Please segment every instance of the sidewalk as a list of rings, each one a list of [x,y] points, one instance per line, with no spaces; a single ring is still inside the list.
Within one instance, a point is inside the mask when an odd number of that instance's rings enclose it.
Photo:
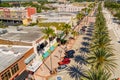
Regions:
[[[47,78],[51,76],[50,71],[50,70],[54,71],[56,67],[57,69],[58,65],[59,67],[58,62],[62,60],[62,57],[64,57],[64,52],[65,54],[64,49],[66,45],[64,46],[59,46],[55,49],[53,53],[51,53],[51,54],[44,62],[35,73],[34,75],[35,79],[36,80],[47,80]],[[74,40],[70,40],[69,44],[67,44],[67,48],[68,50],[71,49],[72,45],[74,44]]]
[[[59,48],[59,46],[54,50],[53,54],[52,52],[51,54],[46,60],[45,62],[44,60],[44,62],[34,74],[35,80],[49,80],[47,79],[51,77],[53,78],[49,79],[50,80],[57,80],[55,79],[56,77],[56,76],[62,73],[63,76],[64,74],[63,78],[64,76],[63,80],[74,80],[70,78],[69,78],[68,74],[67,76],[66,73],[62,72],[57,74],[52,75],[50,74],[50,70],[53,70],[51,71],[56,70],[54,69],[58,67],[58,62],[61,61],[61,58],[64,57],[64,52],[65,54],[64,50],[65,46],[60,46]],[[75,50],[80,48],[81,44],[81,43],[83,40],[82,39],[83,35],[80,35],[76,38],[78,39],[72,40],[70,40],[67,45],[67,49],[69,50],[70,49],[74,49]],[[87,17],[76,27],[76,30],[78,30],[83,26],[85,22]],[[88,25],[91,19],[88,19],[91,17],[88,17],[87,23]],[[70,65],[73,64],[75,64],[73,60],[72,59]],[[81,53],[76,52],[75,55],[79,54]],[[93,18],[92,18],[93,20],[95,19]]]
[[[113,74],[111,78],[113,79],[114,78],[120,78],[120,43],[118,43],[118,40],[120,40],[120,28],[116,22],[115,24],[112,20],[113,16],[111,14],[107,9],[103,9],[104,17],[105,15],[107,25],[109,32],[111,40],[111,43],[113,47],[113,49],[116,49],[114,50],[113,51],[114,55],[115,53],[115,60],[116,58],[115,63],[116,61],[117,65],[114,71],[114,76]]]
[[[66,75],[66,70],[62,70],[64,71],[59,72],[54,76],[48,79],[49,80],[58,80],[56,79],[57,77],[58,76],[62,77],[62,80],[75,80],[72,78],[67,74]],[[78,49],[79,51],[80,47],[84,46],[81,44],[84,40],[83,39],[83,37],[84,37],[87,35],[79,35],[75,41],[73,46],[72,44],[72,48],[70,48],[75,50]],[[76,63],[75,62],[72,58],[70,64],[68,64],[68,66],[72,65],[76,65]],[[75,55],[79,55],[82,54],[78,51],[76,51]],[[79,25],[79,29],[80,28],[84,25],[82,24],[83,25]],[[87,21],[89,22],[88,25],[91,21],[91,20]],[[91,22],[96,21],[94,20]],[[87,66],[83,67],[86,68],[86,67]],[[94,19],[96,18],[92,18]]]

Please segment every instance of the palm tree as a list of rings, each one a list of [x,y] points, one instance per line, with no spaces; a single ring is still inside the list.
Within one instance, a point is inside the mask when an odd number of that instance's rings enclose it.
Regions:
[[[88,60],[89,63],[91,63],[91,65],[94,65],[94,68],[98,69],[102,68],[100,69],[105,69],[105,71],[113,71],[115,69],[116,63],[113,61],[115,61],[114,54],[110,53],[109,53],[103,49],[99,49],[97,50],[93,53],[91,53],[87,60]]]
[[[45,39],[49,39],[49,47],[50,45],[50,40],[51,42],[50,37],[56,36],[55,35],[54,30],[52,28],[48,27],[42,30],[42,31],[45,35],[44,37]],[[52,56],[50,56],[51,69],[51,70],[47,67],[49,69],[51,74],[53,73],[52,68]]]
[[[110,38],[109,37],[108,30],[106,26],[106,22],[104,17],[101,11],[102,11],[101,5],[99,4],[98,8],[98,12],[96,18],[97,16],[96,20],[94,30],[95,28],[93,35],[91,45],[91,51],[90,49],[91,54],[89,55],[88,60],[93,66],[94,64],[94,68],[98,70],[99,69],[105,69],[105,71],[113,71],[115,69],[116,63],[113,61],[115,61],[114,56],[112,47],[110,42],[111,42]]]
[[[91,9],[95,7],[95,2],[90,4],[87,6]]]
[[[63,32],[67,35],[66,36],[70,33],[68,32],[71,32],[71,26],[68,24],[64,24],[66,25],[62,26],[62,28]]]
[[[87,10],[87,8],[84,8],[80,11],[85,14]]]
[[[48,38],[55,36],[54,30],[52,28],[48,27],[44,29],[41,31],[45,34],[44,38],[46,39],[50,39]],[[50,40],[49,41],[50,43]]]
[[[87,80],[110,80],[110,78],[111,74],[108,72],[103,71],[105,70],[99,70],[101,69],[97,70],[92,69],[87,72],[88,74],[87,73],[88,77],[88,78],[85,79]]]
[[[79,21],[80,20],[84,17],[84,14],[82,13],[78,13],[76,17]]]
[[[109,35],[108,37],[104,32],[104,34],[100,34],[103,32],[99,33],[96,33],[98,34],[94,35],[93,39],[93,43],[91,43],[91,49],[90,47],[91,51],[93,51],[94,53],[95,50],[102,49],[106,50],[107,52],[112,53],[113,49],[112,50],[112,45],[110,43],[111,40],[109,39]],[[101,36],[100,37],[100,35],[101,35]]]
[[[74,38],[76,38],[76,37],[79,33],[78,32],[73,30],[72,32],[71,32]]]
[[[6,28],[7,27],[1,20],[0,23],[0,28]]]

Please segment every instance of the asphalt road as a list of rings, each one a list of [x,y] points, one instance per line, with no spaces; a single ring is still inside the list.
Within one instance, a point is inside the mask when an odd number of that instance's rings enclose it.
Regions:
[[[111,78],[116,78],[120,77],[120,43],[117,42],[120,41],[120,25],[116,23],[113,21],[113,17],[110,12],[106,9],[103,9],[103,12],[106,19],[107,25],[109,32],[111,40],[112,40],[111,43],[113,45],[113,49],[116,49],[112,52],[116,55],[115,56],[116,61],[115,61],[117,64],[116,69],[115,67],[114,73]]]

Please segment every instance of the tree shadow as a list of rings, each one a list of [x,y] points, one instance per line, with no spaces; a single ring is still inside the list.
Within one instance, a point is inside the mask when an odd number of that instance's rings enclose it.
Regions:
[[[89,42],[81,42],[82,45],[86,47],[88,47],[90,45]]]
[[[90,41],[92,39],[88,37],[83,37],[84,40]]]
[[[90,50],[89,49],[85,47],[81,47],[80,49],[80,53],[90,53]]]
[[[90,33],[86,33],[87,36],[91,37],[93,35]]]
[[[93,30],[94,28],[94,26],[90,26],[86,29]]]
[[[71,65],[73,66],[69,66],[66,70],[67,70],[67,75],[68,73],[72,80],[74,78],[76,80],[81,80],[81,78],[86,77],[84,78],[88,78],[85,73],[85,71],[81,66],[75,65]]]
[[[86,65],[88,63],[84,55],[77,55],[74,57],[74,61],[79,64],[82,65],[82,64]]]
[[[86,32],[90,33],[94,32],[92,30],[87,30]]]

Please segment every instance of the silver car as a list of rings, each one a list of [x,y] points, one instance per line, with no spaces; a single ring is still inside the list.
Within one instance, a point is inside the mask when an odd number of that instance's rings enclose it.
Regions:
[[[67,68],[67,65],[61,65],[55,70],[58,72],[59,72],[64,69]]]

